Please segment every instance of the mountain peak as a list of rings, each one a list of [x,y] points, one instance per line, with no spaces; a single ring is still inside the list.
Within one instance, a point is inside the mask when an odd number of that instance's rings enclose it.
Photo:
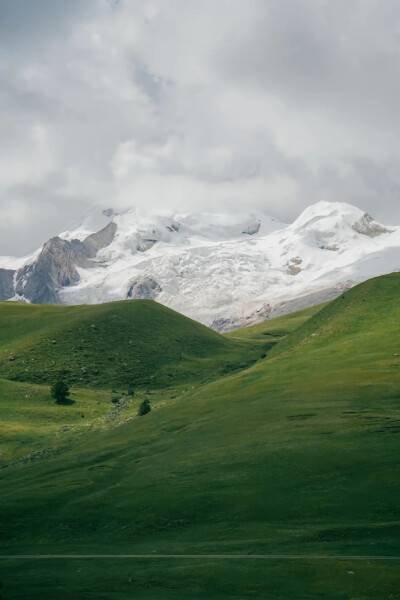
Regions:
[[[295,229],[314,223],[318,220],[329,219],[333,219],[337,221],[341,220],[352,224],[356,221],[362,218],[365,213],[360,209],[350,204],[343,202],[337,202],[319,201],[306,208],[292,224],[291,227]]]
[[[372,238],[394,231],[387,228],[374,220],[369,214],[358,208],[350,204],[343,202],[335,202],[321,201],[312,205],[305,209],[289,228],[289,229],[303,235],[312,234],[320,241],[327,238],[336,238],[334,242],[339,242],[348,241],[358,235]]]
[[[344,285],[348,287],[369,278],[397,270],[400,266],[400,227],[388,228],[374,221],[370,215],[348,203],[320,201],[309,207],[289,226],[256,212],[204,213],[149,214],[139,207],[118,214],[113,210],[92,209],[78,228],[60,235],[54,252],[41,252],[25,262],[25,266],[14,265],[9,259],[0,261],[0,297],[5,300],[21,295],[34,302],[40,297],[36,293],[45,288],[47,301],[69,304],[91,304],[123,299],[149,297],[184,314],[209,325],[222,319],[226,323],[238,323],[272,313],[273,307],[304,299],[304,306],[330,299],[341,293]],[[10,295],[10,284],[15,294]]]

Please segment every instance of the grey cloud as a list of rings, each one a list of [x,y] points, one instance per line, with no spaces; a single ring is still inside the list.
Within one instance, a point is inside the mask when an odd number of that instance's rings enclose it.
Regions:
[[[140,87],[155,103],[160,103],[162,91],[164,86],[172,85],[172,82],[151,73],[146,66],[139,60],[133,61],[133,76]]]
[[[48,178],[39,185],[22,185],[8,190],[2,197],[0,205],[0,234],[2,255],[23,255],[33,251],[42,246],[45,240],[68,228],[69,224],[76,224],[76,215],[81,213],[88,199],[84,197],[80,200],[56,190],[60,187],[59,174]]]
[[[219,58],[221,77],[231,77],[236,82],[244,82],[248,85],[283,95],[283,101],[294,104],[303,103],[317,110],[328,111],[332,109],[361,113],[366,117],[372,113],[375,119],[387,122],[388,112],[398,120],[399,114],[400,87],[398,83],[400,72],[400,43],[399,36],[400,8],[396,0],[389,0],[385,3],[357,1],[351,3],[340,0],[333,2],[322,2],[315,0],[272,0],[267,3],[259,1],[259,16],[253,30],[243,32],[236,47],[229,48]]]
[[[88,18],[100,4],[94,0],[67,0],[0,0],[0,47],[20,51],[27,49],[33,49],[47,43],[54,38],[58,39],[69,32],[76,24],[77,20]]]
[[[396,130],[400,120],[400,8],[396,0],[353,0],[303,0],[249,0],[240,3],[233,0],[144,0],[139,2],[104,0],[0,0],[0,216],[0,254],[28,252],[94,203],[123,207],[144,203],[148,208],[195,209],[237,206],[259,209],[285,221],[294,219],[303,208],[319,199],[347,201],[359,206],[387,223],[400,222],[399,190],[400,144]]]

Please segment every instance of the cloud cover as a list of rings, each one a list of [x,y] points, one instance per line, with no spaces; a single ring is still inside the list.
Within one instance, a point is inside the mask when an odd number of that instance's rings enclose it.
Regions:
[[[41,244],[44,239],[64,228],[92,204],[123,208],[138,204],[153,210],[196,209],[247,210],[258,209],[286,221],[293,220],[304,207],[318,200],[347,201],[367,210],[383,222],[400,223],[400,137],[400,6],[397,0],[334,0],[200,0],[0,0],[0,254],[28,252]]]

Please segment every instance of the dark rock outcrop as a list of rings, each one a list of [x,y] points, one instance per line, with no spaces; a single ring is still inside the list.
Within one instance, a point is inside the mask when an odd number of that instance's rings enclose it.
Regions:
[[[94,265],[93,260],[96,256],[98,251],[111,243],[114,238],[117,226],[113,223],[109,223],[104,229],[87,237],[83,242],[75,239],[70,241],[55,237],[48,241],[35,261],[19,270],[16,277],[17,282],[15,289],[16,293],[32,303],[43,303],[60,304],[58,291],[63,287],[77,284],[80,280],[79,272],[76,267],[89,268]]]
[[[366,212],[360,220],[353,224],[352,229],[358,233],[373,238],[381,235],[387,233],[393,233],[393,230],[389,230],[377,224],[369,214]]]
[[[7,269],[0,268],[0,300],[8,300],[14,296],[14,279],[15,271]]]
[[[109,218],[112,218],[118,215],[118,213],[113,210],[115,209],[110,208],[108,209],[104,209],[102,212],[102,214]]]
[[[94,258],[97,254],[99,250],[106,247],[114,240],[115,234],[117,230],[117,226],[114,222],[110,222],[107,226],[98,232],[90,235],[84,240],[83,245],[87,252],[87,258]]]
[[[151,248],[152,247],[157,243],[157,239],[140,239],[142,240],[138,240],[137,246],[137,250],[141,252],[145,252]]]
[[[166,229],[171,232],[178,232],[180,229],[180,224],[176,222],[172,222],[170,225],[166,226]]]
[[[127,299],[155,299],[159,294],[162,290],[158,282],[153,279],[149,277],[143,277],[137,279],[131,283],[127,295]]]
[[[17,277],[16,293],[24,297],[32,303],[49,303],[56,304],[60,303],[58,293],[60,288],[78,283],[80,279],[79,274],[76,268],[76,256],[73,243],[62,239],[58,237],[54,237],[45,244],[39,256],[33,264],[25,266],[18,272]]]
[[[258,218],[254,223],[249,225],[243,232],[242,230],[242,234],[250,235],[254,235],[258,233],[260,229],[261,225],[261,222]]]

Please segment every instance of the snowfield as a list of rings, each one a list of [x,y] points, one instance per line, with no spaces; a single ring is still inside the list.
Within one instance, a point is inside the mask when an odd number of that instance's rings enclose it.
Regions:
[[[79,229],[59,235],[65,240],[82,239],[113,221],[117,227],[113,241],[98,252],[91,268],[79,268],[80,281],[77,285],[62,288],[59,293],[62,304],[97,303],[139,297],[151,298],[205,324],[223,330],[262,320],[276,307],[302,297],[305,305],[339,295],[343,289],[369,278],[400,269],[400,227],[381,225],[361,210],[345,203],[320,202],[306,209],[293,224],[288,225],[258,214],[242,219],[220,214],[178,214],[171,216],[141,216],[135,208],[119,215],[110,210],[99,216],[88,218]],[[0,267],[13,262],[0,259]]]

